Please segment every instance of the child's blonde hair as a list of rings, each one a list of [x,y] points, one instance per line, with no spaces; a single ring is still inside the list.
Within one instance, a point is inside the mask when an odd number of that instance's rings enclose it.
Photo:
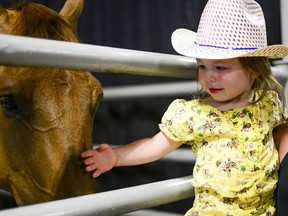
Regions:
[[[252,86],[253,91],[257,91],[261,90],[261,95],[252,103],[256,103],[262,99],[266,95],[269,90],[273,90],[277,92],[281,101],[282,101],[284,107],[285,103],[285,98],[284,89],[283,87],[277,80],[273,75],[272,72],[270,65],[269,59],[265,57],[242,57],[244,58],[239,58],[241,64],[244,68],[246,70],[257,74],[257,76]]]

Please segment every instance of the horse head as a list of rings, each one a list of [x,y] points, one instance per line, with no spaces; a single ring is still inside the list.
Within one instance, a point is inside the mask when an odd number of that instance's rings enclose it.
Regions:
[[[4,66],[0,66],[0,161],[0,188],[12,193],[18,205],[25,205],[67,198],[96,192],[96,186],[95,181],[82,171],[80,155],[84,150],[92,148],[92,139],[93,119],[102,95],[102,89],[98,80],[90,72],[75,71],[53,68],[43,68]],[[0,33],[74,42],[78,42],[76,31],[78,19],[82,11],[83,5],[83,0],[67,0],[61,11],[58,13],[40,4],[20,2],[7,9],[0,5]]]

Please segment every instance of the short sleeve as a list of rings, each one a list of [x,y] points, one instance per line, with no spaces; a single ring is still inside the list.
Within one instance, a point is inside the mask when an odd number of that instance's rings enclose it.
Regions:
[[[287,117],[286,111],[276,92],[274,91],[269,91],[268,93],[268,97],[262,101],[262,104],[260,105],[260,109],[263,108],[262,110],[266,110],[266,112],[262,112],[268,116],[262,116],[265,118],[270,119],[269,122],[270,124],[268,125],[272,128],[273,128],[285,122],[285,121]]]
[[[275,106],[279,108],[276,111],[276,115],[278,115],[280,119],[279,120],[277,118],[277,121],[279,121],[281,124],[285,122],[287,118],[287,112],[286,107],[285,109],[282,103],[279,99],[279,98],[275,96],[271,97],[273,98],[277,101],[274,103],[278,104]]]
[[[190,141],[192,140],[194,135],[193,132],[192,122],[193,118],[191,115],[192,114],[191,109],[191,105],[189,105],[187,101],[182,99],[177,99],[172,102],[163,116],[160,124],[159,125],[160,130],[168,137],[174,141],[179,142],[185,143]]]

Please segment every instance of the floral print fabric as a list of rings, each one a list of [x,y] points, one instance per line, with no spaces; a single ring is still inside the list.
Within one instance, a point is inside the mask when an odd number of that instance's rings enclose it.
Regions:
[[[285,121],[285,110],[277,96],[276,92],[270,91],[263,100],[245,107],[226,111],[222,111],[196,99],[189,101],[178,99],[172,102],[162,119],[162,123],[158,126],[170,139],[190,145],[196,158],[196,162],[193,171],[193,178],[192,183],[195,190],[195,200],[193,206],[186,214],[188,216],[195,214],[202,215],[223,215],[227,216],[260,215],[273,215],[275,212],[274,192],[278,178],[278,171],[279,167],[278,154],[273,140],[272,131],[276,126]]]

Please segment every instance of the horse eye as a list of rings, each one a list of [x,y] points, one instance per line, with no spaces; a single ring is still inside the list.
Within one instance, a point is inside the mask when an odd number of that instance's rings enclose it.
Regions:
[[[14,97],[12,96],[6,96],[1,99],[0,100],[1,105],[4,109],[9,110],[13,110],[17,109],[17,106],[14,100]]]

